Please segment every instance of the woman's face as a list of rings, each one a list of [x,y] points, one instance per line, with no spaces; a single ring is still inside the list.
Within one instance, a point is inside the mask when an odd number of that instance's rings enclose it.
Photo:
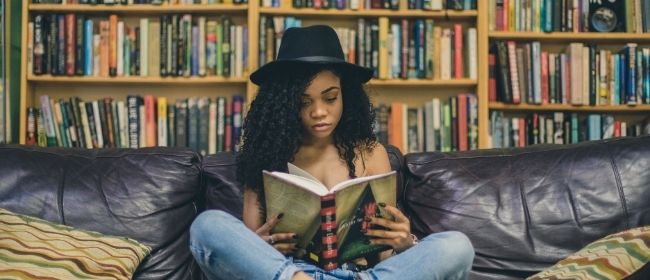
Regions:
[[[341,118],[343,109],[343,104],[340,80],[335,74],[329,71],[323,71],[318,73],[306,89],[302,97],[302,106],[300,114],[306,140],[322,140],[331,139],[334,131]]]

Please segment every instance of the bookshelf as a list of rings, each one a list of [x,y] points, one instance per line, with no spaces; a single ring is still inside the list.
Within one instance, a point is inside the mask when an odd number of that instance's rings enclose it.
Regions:
[[[591,5],[600,5],[591,1],[577,0],[574,7],[567,6],[565,11],[557,8],[565,2],[542,1],[538,7],[512,5],[507,8],[505,3],[494,4],[487,10],[491,16],[486,33],[490,55],[494,54],[494,66],[488,65],[488,87],[496,85],[496,90],[488,88],[487,99],[490,128],[499,131],[489,135],[490,147],[508,147],[544,143],[564,144],[587,140],[596,140],[602,137],[633,136],[643,132],[643,127],[650,117],[649,91],[647,85],[648,57],[641,51],[650,47],[650,36],[647,15],[639,9],[645,4],[640,0],[625,1],[625,7],[616,12],[622,23],[612,32],[594,32],[588,21]],[[630,81],[630,73],[635,72],[641,75]],[[630,65],[628,57],[641,57]],[[550,9],[543,5],[558,5]]]
[[[457,24],[476,28],[476,54],[477,74],[476,79],[463,78],[457,79],[372,79],[367,86],[371,99],[375,103],[402,102],[411,106],[419,106],[435,97],[443,99],[463,93],[475,93],[477,98],[478,128],[478,148],[492,148],[490,129],[490,113],[496,111],[519,115],[538,112],[543,113],[555,112],[606,113],[625,115],[633,119],[645,116],[650,109],[648,104],[630,105],[599,105],[595,106],[562,104],[509,104],[489,100],[490,77],[488,60],[491,46],[495,41],[514,41],[518,43],[540,42],[544,50],[561,50],[571,43],[602,44],[614,49],[632,41],[641,45],[650,45],[650,33],[618,33],[498,31],[493,28],[493,1],[477,1],[477,10],[445,10],[431,11],[407,9],[407,1],[401,1],[398,10],[292,8],[289,1],[281,1],[282,7],[262,7],[260,0],[238,5],[229,4],[151,5],[125,5],[31,4],[26,0],[23,4],[23,34],[27,34],[27,24],[35,13],[73,13],[103,16],[114,14],[124,18],[144,16],[153,17],[171,13],[178,14],[190,13],[209,17],[227,15],[248,26],[248,61],[243,77],[226,78],[222,77],[104,77],[33,75],[28,73],[26,66],[27,54],[24,40],[22,49],[21,100],[20,142],[25,144],[26,124],[26,107],[38,105],[38,96],[48,94],[55,98],[77,95],[83,99],[114,95],[121,97],[134,90],[139,94],[151,94],[172,98],[192,95],[205,96],[227,96],[237,92],[242,93],[248,103],[253,99],[257,88],[246,78],[251,71],[259,67],[260,56],[260,17],[287,16],[302,20],[302,26],[317,24],[327,24],[337,27],[354,28],[358,18],[371,19],[388,18],[391,22],[406,19],[432,19],[437,24],[448,27]]]
[[[431,11],[407,9],[407,1],[400,1],[400,6],[398,10],[370,9],[355,10],[299,8],[292,8],[288,1],[283,1],[282,8],[261,7],[260,1],[251,1],[245,4],[235,5],[229,4],[119,5],[49,4],[32,4],[27,0],[23,4],[23,33],[27,35],[27,24],[35,14],[60,13],[72,13],[98,17],[106,17],[110,14],[115,14],[121,18],[144,17],[155,17],[165,14],[183,14],[188,13],[208,16],[227,15],[238,18],[248,26],[248,63],[243,77],[226,78],[222,77],[108,77],[33,75],[26,67],[27,53],[24,46],[22,50],[22,59],[23,63],[22,76],[20,142],[25,143],[26,126],[27,106],[38,106],[38,98],[45,94],[53,99],[78,96],[84,99],[101,98],[107,96],[122,100],[130,91],[139,94],[153,94],[171,99],[190,95],[205,96],[215,96],[210,91],[215,90],[225,92],[225,97],[235,90],[245,93],[247,103],[252,100],[257,89],[247,78],[248,74],[259,66],[259,25],[261,16],[294,16],[305,20],[303,26],[320,23],[329,24],[333,26],[354,26],[359,18],[375,19],[384,17],[391,20],[410,19],[432,19],[443,24],[450,25],[458,23],[466,27],[474,27],[481,29],[480,21],[487,22],[486,5],[483,1],[477,1],[478,10],[447,10]],[[447,98],[460,93],[475,93],[479,96],[483,95],[481,87],[481,72],[479,69],[477,79],[462,78],[458,79],[373,79],[368,85],[368,91],[373,102],[403,102],[411,106],[418,106],[434,97]],[[479,34],[488,34],[484,31],[478,31],[477,42],[478,69],[486,68],[483,58],[487,55],[487,37]],[[479,125],[480,135],[486,133],[487,102],[478,98],[480,109]],[[484,148],[483,137],[479,136],[479,146]],[[27,46],[26,38],[22,45]]]

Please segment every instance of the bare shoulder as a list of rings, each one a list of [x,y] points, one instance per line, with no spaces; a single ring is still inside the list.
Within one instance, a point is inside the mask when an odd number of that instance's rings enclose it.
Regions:
[[[387,151],[385,147],[382,144],[378,143],[373,148],[368,150],[364,155],[365,160],[367,169],[367,175],[373,175],[385,173],[391,171],[390,163]]]

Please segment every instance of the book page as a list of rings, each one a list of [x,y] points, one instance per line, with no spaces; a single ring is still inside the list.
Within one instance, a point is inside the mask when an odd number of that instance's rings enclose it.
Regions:
[[[325,186],[317,180],[306,177],[277,171],[273,172],[263,171],[263,176],[265,177],[269,176],[274,177],[279,180],[285,181],[288,184],[293,185],[314,193],[320,196],[326,195],[329,191],[326,186]]]
[[[370,176],[360,177],[359,177],[344,181],[333,186],[330,192],[336,192],[351,186],[359,184],[363,182],[366,182],[378,179],[379,178],[391,176],[391,175],[396,174],[396,171],[391,171],[391,172],[380,174]]]
[[[284,216],[272,231],[272,233],[286,233],[291,232],[297,234],[299,238],[296,245],[304,249],[318,229],[320,224],[320,207],[321,203],[320,196],[273,176],[266,171],[263,176],[266,207],[266,219],[267,221],[276,216],[280,213],[284,213]]]
[[[306,171],[291,163],[288,163],[288,173],[306,178],[322,184],[319,180]]]

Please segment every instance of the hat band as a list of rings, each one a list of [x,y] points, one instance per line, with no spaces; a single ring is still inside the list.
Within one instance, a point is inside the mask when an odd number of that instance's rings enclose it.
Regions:
[[[292,61],[313,62],[317,62],[324,63],[322,62],[329,63],[327,62],[336,63],[342,63],[347,62],[343,60],[335,57],[325,56],[304,56],[306,57],[302,57],[287,59],[278,59],[278,61],[286,60],[287,61]]]

